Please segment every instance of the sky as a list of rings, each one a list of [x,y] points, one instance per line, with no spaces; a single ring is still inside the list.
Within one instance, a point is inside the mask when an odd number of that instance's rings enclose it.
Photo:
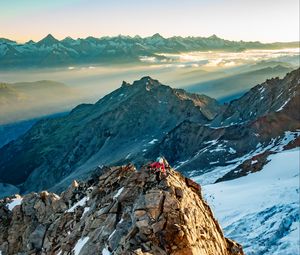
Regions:
[[[299,0],[294,0],[0,0],[0,36],[22,42],[32,39],[38,41],[50,33],[59,40],[69,36],[76,38],[84,38],[90,36],[99,37],[104,36],[131,35],[149,36],[159,32],[163,37],[180,36],[209,36],[215,34],[220,37],[231,40],[260,41],[264,42],[287,41],[299,41]]]

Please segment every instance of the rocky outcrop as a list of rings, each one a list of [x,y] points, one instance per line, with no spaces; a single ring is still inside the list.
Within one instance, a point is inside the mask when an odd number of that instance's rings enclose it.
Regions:
[[[98,173],[86,182],[75,182],[59,196],[53,193],[44,192],[27,194],[23,197],[7,198],[1,201],[0,212],[0,250],[2,255],[17,254],[58,254],[62,255],[73,254],[79,255],[96,254],[120,254],[162,255],[166,254],[181,255],[195,254],[200,255],[242,255],[243,251],[240,245],[224,237],[222,231],[211,210],[202,197],[200,186],[172,169],[167,171],[167,176],[157,176],[144,167],[138,172],[132,164],[120,167],[99,168]]]

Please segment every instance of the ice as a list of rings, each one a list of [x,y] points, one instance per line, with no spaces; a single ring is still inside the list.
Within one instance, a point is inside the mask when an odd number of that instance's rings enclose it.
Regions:
[[[90,209],[90,207],[85,207],[84,210],[83,215],[82,213],[81,220],[85,215]]]
[[[109,241],[111,239],[114,234],[115,234],[116,230],[114,230],[110,235],[108,239]]]
[[[192,179],[202,185],[212,184],[213,183],[218,179],[222,177],[227,173],[236,168],[239,164],[240,163],[235,163],[237,164],[232,164],[225,166],[215,167],[213,170],[203,174],[199,176],[192,177]]]
[[[265,91],[265,87],[261,86],[258,90],[261,92],[259,93],[263,93]]]
[[[78,206],[82,206],[83,207],[88,200],[88,197],[85,197],[83,198],[72,206],[72,207],[67,210],[67,212],[74,212],[74,211]]]
[[[124,189],[124,187],[123,187],[119,189],[117,193],[113,196],[114,199],[118,198]]]
[[[155,144],[158,140],[159,139],[154,139],[150,141],[149,144]]]
[[[299,246],[299,167],[299,148],[291,150],[281,151],[268,157],[269,162],[264,166],[262,170],[234,180],[203,186],[205,196],[208,201],[225,231],[225,235],[230,237],[242,244],[245,250],[246,254],[251,255],[266,254],[264,255],[289,254],[299,254],[297,250]]]
[[[89,239],[89,237],[83,237],[85,238],[80,238],[77,242],[73,250],[74,251],[74,255],[79,255],[81,250],[85,244],[86,244]]]
[[[283,105],[277,110],[275,111],[277,112],[282,111],[280,110],[284,110],[283,109],[290,100],[292,98],[289,98],[289,99],[285,101]]]
[[[102,255],[111,255],[111,254],[107,248],[104,248],[102,251]]]
[[[7,204],[7,205],[8,208],[11,212],[15,206],[20,205],[21,205],[22,201],[22,198],[13,198],[11,202]]]
[[[236,153],[236,150],[235,150],[231,147],[230,146],[229,153],[234,154]]]

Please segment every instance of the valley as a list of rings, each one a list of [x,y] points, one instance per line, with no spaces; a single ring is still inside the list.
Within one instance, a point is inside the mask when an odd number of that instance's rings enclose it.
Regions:
[[[0,255],[281,255],[300,255],[300,71],[299,0],[243,0],[208,0],[94,1],[77,0],[27,1],[10,0],[0,2]]]

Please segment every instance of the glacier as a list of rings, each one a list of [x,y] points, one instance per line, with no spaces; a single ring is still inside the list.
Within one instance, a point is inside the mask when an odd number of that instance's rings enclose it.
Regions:
[[[299,209],[299,173],[300,147],[293,149],[279,152],[268,157],[269,162],[264,166],[262,170],[234,180],[222,182],[214,184],[208,184],[203,186],[203,192],[206,199],[212,208],[226,235],[242,244],[247,255],[291,255],[300,254],[299,227],[300,222]]]

